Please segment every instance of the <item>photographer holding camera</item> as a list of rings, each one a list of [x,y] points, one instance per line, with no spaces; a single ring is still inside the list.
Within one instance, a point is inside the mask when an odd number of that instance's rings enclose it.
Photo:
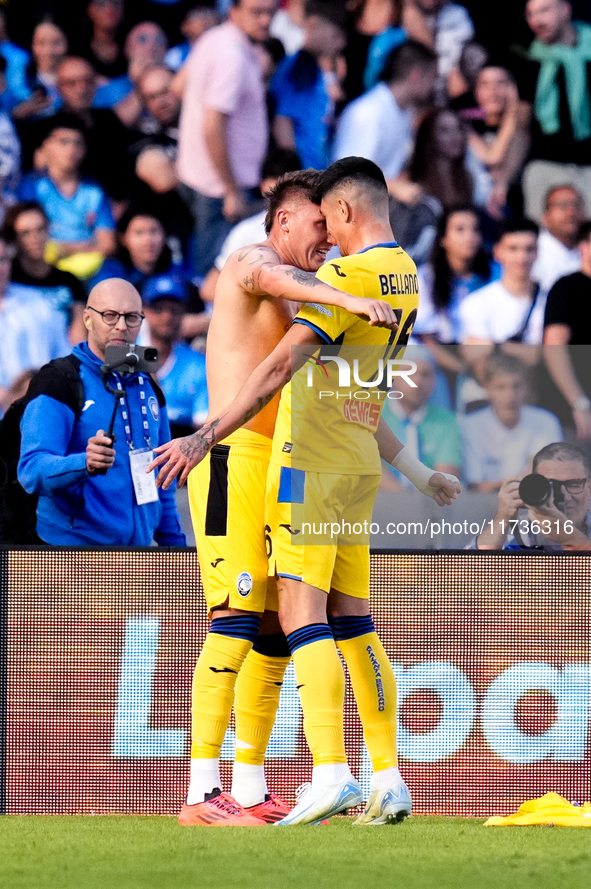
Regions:
[[[174,499],[174,490],[157,490],[153,476],[144,471],[155,447],[170,440],[170,428],[163,395],[135,357],[122,375],[104,366],[106,349],[122,346],[122,353],[133,352],[143,317],[140,293],[128,282],[117,277],[101,281],[91,290],[83,315],[89,341],[79,343],[59,367],[47,365],[32,379],[20,425],[21,439],[18,479],[27,493],[38,495],[36,528],[40,543],[82,546],[106,545],[141,546],[156,542],[161,545],[185,546]]]
[[[497,514],[486,525],[471,548],[482,549],[541,549],[545,551],[591,550],[591,463],[585,453],[576,446],[565,442],[556,442],[543,447],[533,458],[532,473],[522,479],[511,477],[504,480],[499,492]]]

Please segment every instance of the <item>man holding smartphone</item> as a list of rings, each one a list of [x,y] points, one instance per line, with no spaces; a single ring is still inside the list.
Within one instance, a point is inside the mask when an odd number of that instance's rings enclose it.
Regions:
[[[101,372],[108,345],[128,346],[136,341],[143,318],[141,297],[135,288],[124,279],[114,278],[99,282],[90,293],[83,316],[89,339],[75,346],[72,353],[58,365],[45,365],[32,381],[21,423],[21,447],[17,478],[28,493],[38,495],[37,532],[40,542],[56,545],[94,546],[98,545],[137,546],[150,545],[153,540],[164,546],[185,545],[172,490],[158,491],[152,476],[145,475],[145,466],[152,458],[152,449],[170,439],[170,428],[164,398],[148,374],[139,371],[125,376],[111,371],[105,379],[115,396],[105,386]],[[113,438],[104,432],[114,411]]]

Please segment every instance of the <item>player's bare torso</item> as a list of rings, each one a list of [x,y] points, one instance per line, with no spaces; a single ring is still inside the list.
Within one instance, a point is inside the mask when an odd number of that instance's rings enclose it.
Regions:
[[[233,400],[250,374],[272,351],[290,327],[298,307],[297,303],[260,294],[256,278],[261,263],[280,263],[284,261],[272,247],[263,244],[244,248],[232,254],[223,269],[217,282],[213,312],[208,334],[207,351],[207,380],[209,396],[210,417],[215,417]],[[273,434],[280,397],[280,392],[244,427],[270,438]]]

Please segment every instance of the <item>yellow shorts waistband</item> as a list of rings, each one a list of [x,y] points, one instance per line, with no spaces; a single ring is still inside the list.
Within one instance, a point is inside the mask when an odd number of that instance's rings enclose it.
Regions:
[[[272,439],[251,430],[240,428],[223,440],[218,444],[230,446],[235,453],[242,449],[246,449],[250,451],[258,450],[270,455],[272,447]]]

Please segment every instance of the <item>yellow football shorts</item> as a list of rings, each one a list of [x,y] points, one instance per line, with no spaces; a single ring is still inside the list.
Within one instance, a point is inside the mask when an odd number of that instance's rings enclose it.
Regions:
[[[268,475],[266,502],[266,521],[271,539],[271,552],[269,556],[269,571],[283,577],[298,580],[327,592],[331,589],[359,598],[369,598],[370,563],[369,548],[372,510],[380,480],[379,476],[344,475],[304,471],[271,464]]]
[[[267,539],[265,528],[265,488],[271,450],[271,439],[251,431],[239,429],[215,448],[190,474],[188,480],[189,501],[205,596],[210,611],[221,606],[255,612],[278,609],[277,595],[274,580],[268,576]]]

